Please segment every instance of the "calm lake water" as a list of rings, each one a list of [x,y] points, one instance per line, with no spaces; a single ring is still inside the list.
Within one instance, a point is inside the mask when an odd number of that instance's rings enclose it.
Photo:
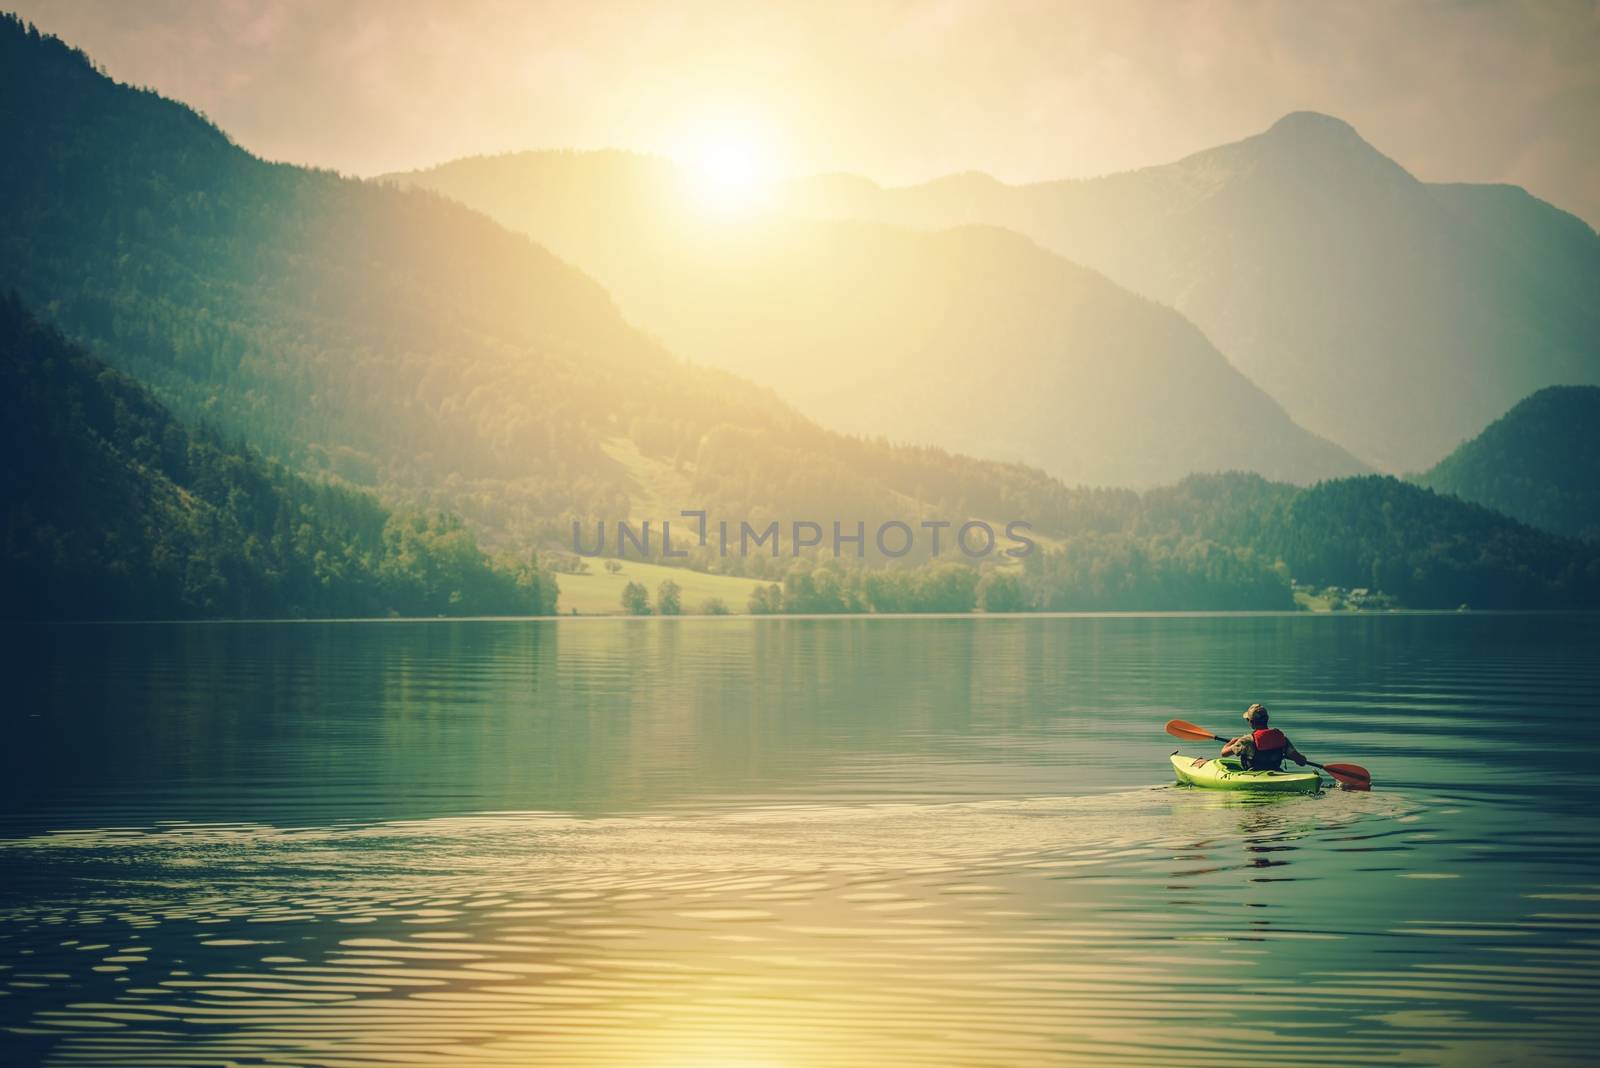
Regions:
[[[109,1065],[530,1063],[723,1068],[890,1065],[1593,1064],[1600,1035],[1600,846],[1597,842],[1600,616],[1451,615],[470,622],[68,627],[7,630],[6,755],[0,838],[0,1062]],[[1312,759],[1365,764],[1378,787],[1259,801],[1172,785],[1163,722],[1178,716],[1231,734],[1257,699]]]

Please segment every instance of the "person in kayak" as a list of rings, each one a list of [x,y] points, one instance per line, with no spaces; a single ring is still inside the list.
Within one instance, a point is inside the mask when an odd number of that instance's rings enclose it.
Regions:
[[[1268,726],[1269,712],[1262,704],[1252,704],[1242,717],[1251,724],[1251,732],[1231,740],[1221,750],[1222,757],[1237,756],[1242,767],[1248,770],[1281,770],[1285,757],[1304,767],[1306,761],[1282,731]]]

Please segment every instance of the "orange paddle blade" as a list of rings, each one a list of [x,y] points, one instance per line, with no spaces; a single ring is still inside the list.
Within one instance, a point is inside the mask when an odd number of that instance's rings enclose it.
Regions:
[[[1358,765],[1343,763],[1322,765],[1322,769],[1346,786],[1358,789],[1370,789],[1372,784],[1371,774],[1364,768]]]
[[[1218,736],[1207,730],[1194,724],[1177,719],[1166,722],[1165,731],[1169,734],[1182,739],[1202,741],[1219,740]]]

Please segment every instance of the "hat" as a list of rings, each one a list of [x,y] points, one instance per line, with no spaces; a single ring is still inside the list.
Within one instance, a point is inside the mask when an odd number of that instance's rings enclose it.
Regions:
[[[1242,718],[1257,727],[1263,726],[1269,721],[1269,714],[1265,706],[1258,703],[1252,705],[1242,714]]]

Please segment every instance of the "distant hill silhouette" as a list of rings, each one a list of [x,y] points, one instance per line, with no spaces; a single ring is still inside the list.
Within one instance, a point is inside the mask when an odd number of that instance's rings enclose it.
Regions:
[[[1527,398],[1416,480],[1433,489],[1482,504],[1548,531],[1600,541],[1600,387],[1551,387]]]
[[[1600,238],[1586,223],[1513,187],[1421,183],[1335,117],[1299,111],[1255,136],[1165,165],[1093,179],[1009,186],[983,176],[961,175],[899,190],[837,175],[798,183],[787,192],[795,208],[820,216],[892,222],[931,228],[976,222],[1007,227],[1183,313],[1299,423],[1391,472],[1425,468],[1522,397],[1543,386],[1600,382]]]
[[[764,383],[819,421],[846,431],[877,434],[1037,465],[1070,483],[1148,486],[1198,472],[1243,469],[1298,483],[1353,473],[1365,467],[1339,447],[1305,432],[1179,315],[1004,230],[972,226],[926,234],[894,226],[762,217],[729,220],[693,210],[692,178],[661,159],[616,152],[532,152],[461,160],[388,180],[439,191],[528,234],[599,278],[616,296],[624,314],[675,349]]]

